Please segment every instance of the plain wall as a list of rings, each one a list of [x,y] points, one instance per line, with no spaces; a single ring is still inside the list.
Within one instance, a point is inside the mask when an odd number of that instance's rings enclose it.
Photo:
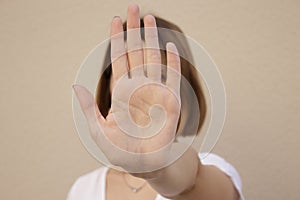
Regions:
[[[300,181],[300,162],[299,157],[300,145],[300,62],[299,58],[300,52],[300,1],[261,0],[247,1],[223,1],[219,0],[203,1],[196,0],[186,1],[173,0],[157,1],[137,1],[140,5],[142,14],[153,13],[173,22],[182,28],[184,32],[203,45],[218,66],[224,80],[227,94],[227,116],[223,133],[213,152],[222,155],[238,169],[243,180],[245,199],[268,199],[277,200],[288,199],[293,200],[300,199],[299,189]],[[125,20],[128,1],[107,1],[61,0],[45,1],[37,0],[19,1],[1,0],[0,5],[0,123],[0,199],[65,199],[68,191],[77,177],[96,168],[100,165],[85,149],[78,138],[72,117],[71,86],[81,63],[92,48],[109,36],[109,28],[112,17],[119,14]]]

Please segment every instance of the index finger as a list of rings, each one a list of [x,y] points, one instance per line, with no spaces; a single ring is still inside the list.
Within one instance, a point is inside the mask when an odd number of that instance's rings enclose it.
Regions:
[[[124,38],[124,33],[123,28],[122,21],[120,17],[114,17],[111,24],[111,31],[110,35],[111,47],[111,55],[112,69],[112,73],[113,81],[116,81],[122,76],[128,72],[127,58],[126,53]]]

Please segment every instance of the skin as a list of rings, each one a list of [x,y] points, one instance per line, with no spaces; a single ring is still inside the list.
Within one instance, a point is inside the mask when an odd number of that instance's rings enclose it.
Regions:
[[[111,25],[111,41],[112,73],[111,85],[112,97],[112,107],[106,118],[102,116],[91,93],[81,85],[74,85],[74,90],[83,111],[87,119],[92,137],[112,164],[122,167],[130,173],[126,174],[128,181],[131,185],[138,186],[142,185],[145,180],[148,184],[139,193],[135,194],[128,188],[124,181],[122,173],[110,168],[107,177],[107,199],[154,199],[157,193],[170,199],[183,200],[208,199],[212,200],[217,199],[229,200],[238,199],[237,193],[229,177],[215,167],[202,165],[196,152],[190,147],[175,163],[161,169],[150,172],[135,173],[133,169],[142,163],[155,167],[155,165],[163,165],[167,157],[167,151],[161,151],[153,158],[144,157],[137,162],[119,149],[137,153],[147,153],[158,150],[162,147],[169,146],[180,149],[180,144],[169,143],[174,140],[180,109],[180,75],[180,60],[176,46],[172,43],[167,43],[167,79],[165,83],[161,83],[161,70],[160,66],[161,60],[159,49],[155,18],[151,15],[146,15],[144,19],[145,31],[145,47],[151,47],[151,49],[143,49],[143,43],[139,31],[140,26],[139,7],[133,3],[128,6],[127,32],[127,45],[123,39],[122,21],[118,16],[113,19]],[[125,91],[129,91],[128,87],[143,83],[149,79],[157,84],[148,84],[133,93],[129,102],[129,110],[133,121],[140,126],[144,126],[152,122],[148,112],[151,106],[155,104],[162,105],[166,114],[166,124],[155,136],[145,139],[130,137],[119,126],[114,116],[126,114],[127,110],[123,105],[127,104]],[[139,66],[145,65],[145,69]],[[113,148],[113,144],[119,148]],[[119,91],[117,87],[122,87]],[[121,80],[122,84],[117,83]]]

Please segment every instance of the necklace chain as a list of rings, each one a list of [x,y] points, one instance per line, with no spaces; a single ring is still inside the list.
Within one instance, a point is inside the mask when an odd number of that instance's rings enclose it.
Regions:
[[[130,188],[133,193],[137,193],[145,187],[147,183],[147,181],[144,182],[141,186],[137,187],[135,187],[129,184],[129,183],[125,176],[126,176],[126,173],[123,173],[123,177],[124,181],[129,188]]]

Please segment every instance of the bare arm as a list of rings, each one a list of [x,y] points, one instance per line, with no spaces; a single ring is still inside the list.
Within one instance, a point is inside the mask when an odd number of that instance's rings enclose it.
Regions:
[[[136,176],[143,177],[155,177],[157,178],[146,179],[153,188],[160,194],[165,197],[170,199],[181,200],[190,200],[201,199],[220,200],[218,199],[227,200],[237,200],[239,196],[232,182],[229,177],[216,167],[209,165],[202,165],[200,161],[196,152],[191,148],[185,152],[181,158],[171,165],[159,171],[153,172],[150,174],[135,174]]]

